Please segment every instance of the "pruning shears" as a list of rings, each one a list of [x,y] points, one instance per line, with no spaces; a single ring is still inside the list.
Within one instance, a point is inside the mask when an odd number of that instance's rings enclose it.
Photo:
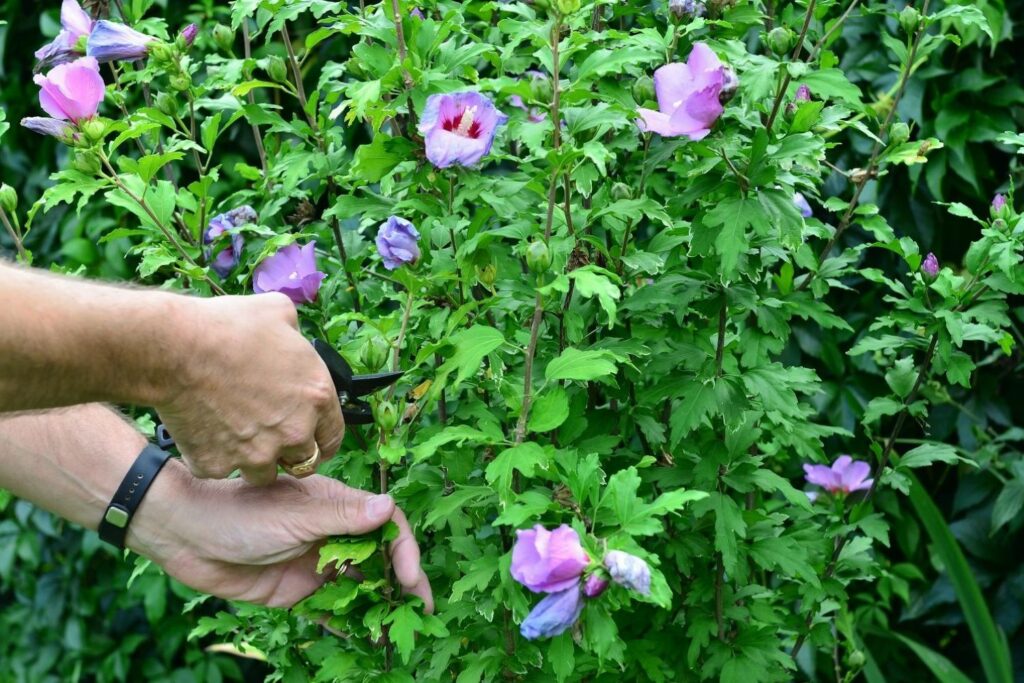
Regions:
[[[404,374],[400,372],[391,372],[363,375],[355,375],[350,365],[330,344],[318,339],[313,339],[312,345],[326,366],[332,378],[344,419],[346,425],[370,424],[374,422],[371,404],[362,398],[394,383]],[[162,423],[156,427],[156,443],[162,448],[167,448],[175,445],[175,441]]]

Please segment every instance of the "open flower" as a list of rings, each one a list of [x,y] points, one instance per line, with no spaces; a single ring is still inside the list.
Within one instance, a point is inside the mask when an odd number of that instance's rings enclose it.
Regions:
[[[804,218],[809,218],[813,216],[813,210],[804,196],[799,192],[795,192],[793,195],[793,202],[799,210],[801,214]]]
[[[820,486],[830,492],[846,494],[850,492],[869,489],[873,483],[873,479],[869,478],[871,468],[867,462],[853,460],[849,455],[842,455],[830,467],[823,465],[804,465],[805,477],[808,483]]]
[[[646,561],[634,555],[617,550],[610,550],[605,555],[604,564],[612,580],[625,587],[645,595],[649,594],[651,578],[650,569]]]
[[[88,40],[86,53],[100,62],[107,62],[119,60],[127,60],[132,61],[141,59],[145,57],[150,46],[156,39],[141,33],[123,24],[100,19],[96,24]]]
[[[520,626],[520,631],[524,638],[531,640],[540,638],[557,636],[565,631],[573,625],[579,617],[584,605],[583,596],[579,585],[574,585],[566,589],[549,594],[534,607]]]
[[[511,576],[531,591],[552,593],[566,590],[579,584],[580,578],[590,561],[580,542],[579,536],[575,530],[564,524],[550,532],[539,524],[530,530],[518,530],[516,542],[512,552]]]
[[[706,136],[723,111],[720,96],[728,80],[725,68],[713,51],[704,43],[696,43],[685,63],[671,63],[661,67],[654,73],[654,85],[659,107],[658,111],[642,108],[638,110],[641,117],[640,126],[642,130],[649,131],[668,137],[686,136],[693,140],[700,140]]]
[[[99,71],[97,60],[91,57],[84,57],[71,62],[58,65],[45,75],[37,74],[34,78],[35,83],[41,87],[39,97],[40,105],[53,119],[77,122],[95,117],[100,102],[105,98],[105,86]]]
[[[263,261],[254,271],[253,288],[256,293],[275,291],[285,294],[296,304],[315,301],[322,281],[326,277],[325,273],[318,271],[316,265],[315,242],[311,242],[300,248],[297,244],[289,245]]]
[[[438,168],[447,168],[453,165],[468,167],[478,163],[490,150],[498,127],[508,120],[508,116],[497,110],[490,99],[478,93],[466,91],[456,93],[431,95],[427,100],[418,131],[424,136],[427,158]]]
[[[412,223],[396,216],[391,216],[380,227],[376,240],[376,244],[385,266],[389,270],[394,270],[403,265],[416,262],[420,257],[421,253],[417,241],[420,235]]]
[[[35,52],[38,62],[36,70],[40,70],[71,61],[84,54],[79,48],[79,42],[81,38],[89,36],[93,28],[94,23],[89,14],[85,12],[76,0],[63,0],[60,17],[62,29],[52,41]]]
[[[209,223],[207,228],[204,232],[204,244],[210,245],[225,233],[246,224],[255,223],[259,217],[251,206],[244,205],[231,211],[215,216]],[[222,277],[226,277],[237,264],[245,242],[243,236],[237,232],[230,235],[230,243],[215,255],[210,263],[211,267]],[[205,252],[206,258],[210,259],[212,249],[207,248]]]

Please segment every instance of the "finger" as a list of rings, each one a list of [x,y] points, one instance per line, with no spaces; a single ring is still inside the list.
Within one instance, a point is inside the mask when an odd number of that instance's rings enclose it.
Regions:
[[[240,468],[240,472],[243,479],[248,483],[255,486],[267,486],[274,483],[277,478],[277,468],[275,464],[268,466],[250,466]]]
[[[230,476],[234,470],[234,468],[219,461],[208,464],[202,464],[191,457],[189,452],[182,451],[182,460],[186,464],[193,475],[198,478],[211,479],[224,479]]]
[[[322,501],[325,508],[324,513],[313,517],[318,528],[320,538],[335,535],[355,535],[364,534],[379,528],[390,519],[395,510],[395,504],[392,498],[386,495],[375,495],[368,492],[350,488],[339,482],[328,480],[332,483],[326,490],[326,497]]]
[[[345,424],[336,392],[332,391],[330,397],[318,406],[317,424],[315,431],[315,438],[324,460],[332,458],[338,451],[345,433]]]
[[[280,462],[287,472],[294,477],[303,478],[315,474],[318,465],[322,459],[322,454],[318,445],[315,441],[310,441],[301,446],[282,448],[280,452]]]
[[[257,300],[267,305],[270,309],[275,311],[279,317],[295,330],[299,330],[298,315],[296,307],[289,297],[279,292],[267,292],[262,294]]]
[[[434,606],[432,591],[427,577],[420,564],[421,558],[420,550],[406,516],[399,508],[395,508],[392,518],[399,530],[399,537],[391,543],[390,550],[393,568],[395,575],[402,587],[404,592],[416,595],[424,601],[426,613],[432,613]]]

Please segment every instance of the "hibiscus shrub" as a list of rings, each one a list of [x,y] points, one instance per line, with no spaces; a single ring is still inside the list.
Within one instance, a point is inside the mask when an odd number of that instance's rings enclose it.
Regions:
[[[928,438],[929,405],[1014,346],[1006,298],[1024,292],[1021,218],[1002,195],[984,217],[955,202],[948,210],[980,227],[962,264],[942,264],[869,202],[893,173],[916,175],[943,141],[921,137],[897,114],[915,74],[946,47],[992,31],[985,13],[970,4],[897,9],[888,3],[708,1],[361,2],[244,0],[205,9],[199,25],[167,26],[150,0],[116,3],[109,17],[94,16],[65,0],[60,34],[38,53],[40,114],[22,125],[67,144],[69,160],[26,220],[66,203],[81,211],[101,197],[112,217],[99,241],[126,243],[139,280],[207,296],[282,291],[296,303],[307,336],[328,341],[360,372],[403,371],[396,389],[373,398],[374,426],[349,428],[341,451],[321,472],[395,497],[414,525],[438,602],[436,614],[393,590],[387,560],[377,549],[390,535],[335,539],[324,547],[321,566],[359,566],[362,581],[342,576],[287,612],[242,605],[202,622],[192,636],[232,641],[235,650],[268,661],[276,681],[530,680],[783,681],[881,675],[865,640],[889,626],[888,611],[864,598],[876,593],[904,601],[919,570],[888,558],[889,518],[910,506],[927,521],[935,508],[914,469],[971,462],[963,452]],[[796,324],[840,340],[859,372],[879,376],[880,395],[863,400],[854,431],[822,417],[820,374],[833,360],[803,355]],[[847,79],[837,47],[848,21],[881,33],[895,77],[890,92],[874,98]],[[1008,680],[1009,656],[982,601],[967,621],[988,680]],[[856,290],[874,293],[887,307],[876,319],[845,319],[832,308]],[[944,526],[925,523],[947,568],[964,561]],[[0,205],[20,246],[15,194],[4,189]],[[928,668],[950,665],[931,649],[909,641]],[[978,585],[957,570],[954,587],[962,599]],[[1024,140],[1009,130],[1003,142],[1024,148]]]

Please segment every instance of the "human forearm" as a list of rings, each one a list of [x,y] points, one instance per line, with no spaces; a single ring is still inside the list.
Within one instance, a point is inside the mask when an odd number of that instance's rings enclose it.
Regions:
[[[0,412],[48,408],[96,401],[156,405],[173,388],[168,385],[178,374],[180,348],[188,342],[174,333],[188,328],[184,322],[191,299],[159,290],[116,288],[0,263]]]

